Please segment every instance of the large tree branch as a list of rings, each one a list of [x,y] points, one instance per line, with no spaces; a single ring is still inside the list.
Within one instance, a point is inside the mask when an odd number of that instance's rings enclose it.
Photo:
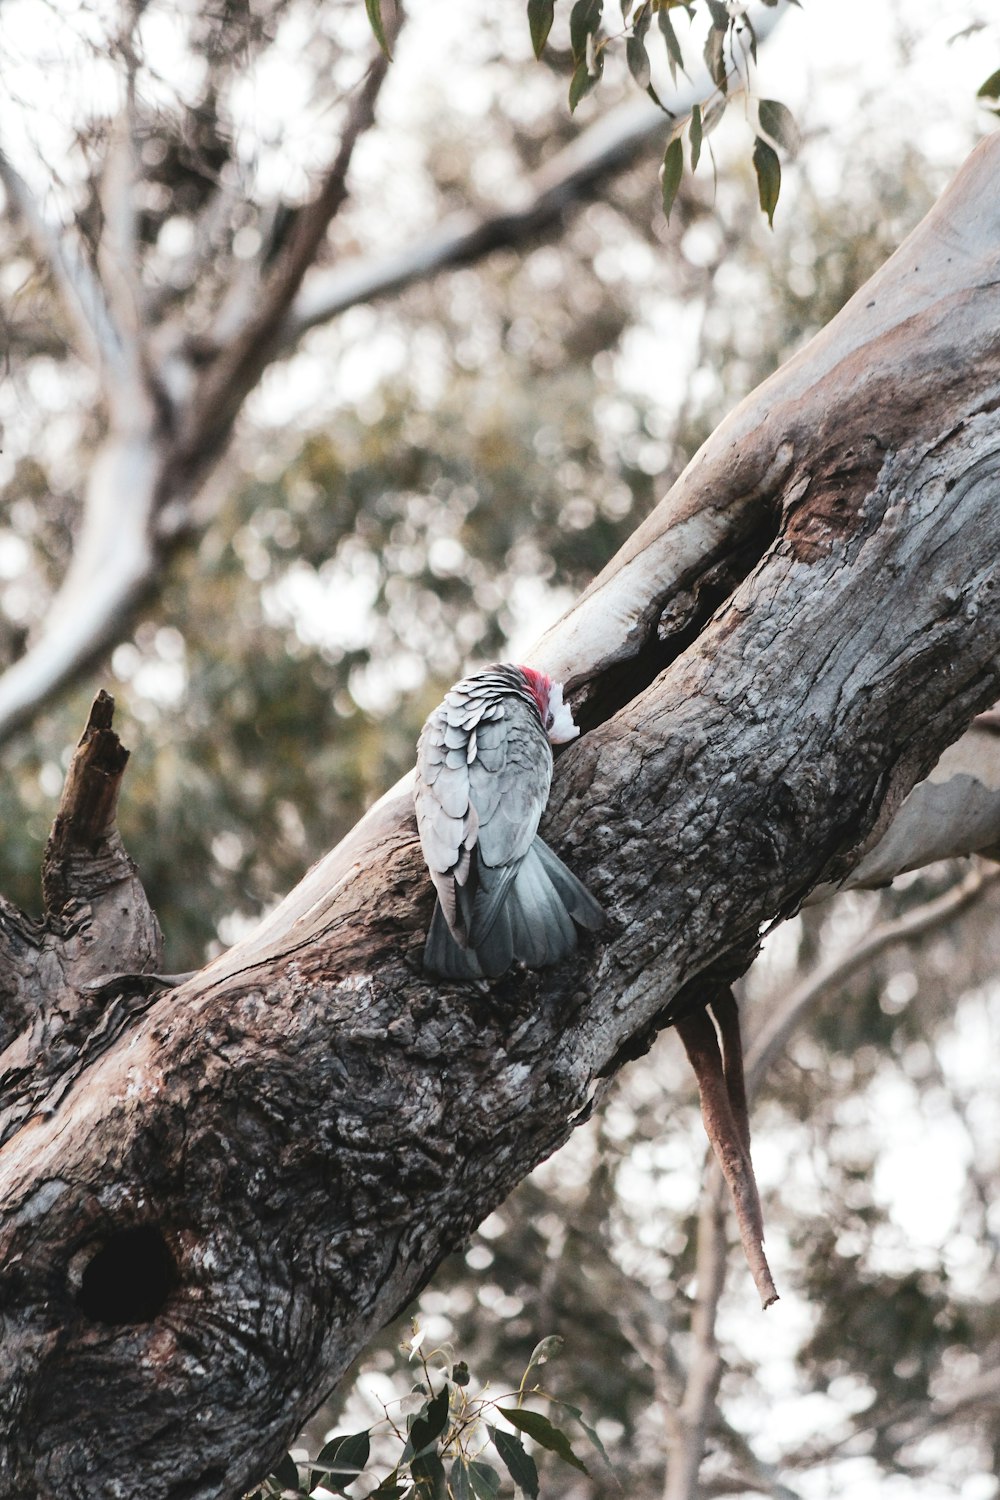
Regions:
[[[147,431],[112,429],[97,452],[87,479],[80,526],[68,571],[48,611],[41,630],[24,655],[0,675],[0,743],[31,719],[41,704],[119,638],[155,576],[159,561],[154,527],[165,459],[162,441]]]
[[[973,854],[995,859],[1000,851],[1000,737],[996,710],[980,714],[963,737],[944,751],[929,775],[906,796],[884,834],[876,838],[844,883],[845,888],[879,887],[891,881],[896,875],[944,859]],[[811,899],[823,899],[830,891],[820,888]]]
[[[1000,137],[984,142],[919,233],[819,339],[724,426],[623,556],[546,641],[545,658],[575,680],[591,730],[560,757],[545,832],[571,864],[583,869],[610,914],[603,940],[554,972],[510,974],[487,987],[427,984],[419,962],[431,899],[406,794],[389,795],[252,936],[180,989],[120,1022],[122,1035],[103,1047],[83,1045],[83,1067],[49,1113],[14,1127],[0,1154],[0,1255],[5,1356],[0,1401],[9,1428],[0,1455],[0,1494],[172,1497],[239,1493],[374,1332],[413,1295],[439,1261],[587,1113],[606,1079],[716,985],[746,967],[763,924],[793,909],[816,883],[848,872],[864,839],[996,692],[1000,635],[1000,430],[1000,208],[993,193]],[[656,628],[690,576],[693,536],[748,489],[764,497],[772,527],[753,533],[756,562],[730,592],[688,645]],[[672,524],[682,565],[663,561]],[[659,551],[660,569],[649,573],[640,546]]]

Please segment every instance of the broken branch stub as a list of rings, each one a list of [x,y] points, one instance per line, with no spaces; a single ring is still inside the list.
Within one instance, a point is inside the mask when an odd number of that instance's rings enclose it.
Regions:
[[[79,1065],[87,1032],[110,998],[99,982],[108,974],[143,974],[160,968],[163,938],[135,865],[125,849],[116,825],[117,803],[129,754],[111,726],[115,700],[102,691],[94,701],[85,730],[73,756],[43,859],[44,918],[37,920],[5,902],[0,910],[0,1099],[7,1114],[18,1096],[35,1098],[72,1058]]]
[[[68,900],[85,896],[96,879],[106,884],[108,860],[113,865],[127,862],[129,873],[134,869],[116,835],[116,816],[121,783],[130,754],[111,727],[115,700],[102,689],[94,700],[85,729],[71,762],[43,859],[42,880],[46,913],[56,918]]]
[[[130,754],[112,727],[114,699],[102,690],[94,700],[86,727],[72,759],[43,859],[42,878],[46,922],[54,935],[74,933],[77,941],[63,950],[67,982],[78,990],[106,974],[157,970],[162,960],[162,933],[147,898],[135,862],[128,856],[116,824],[119,794]]]

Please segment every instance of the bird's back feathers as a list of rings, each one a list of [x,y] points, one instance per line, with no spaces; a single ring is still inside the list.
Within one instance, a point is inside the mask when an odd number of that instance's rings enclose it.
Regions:
[[[577,948],[576,923],[595,931],[604,915],[595,899],[535,833],[549,794],[553,756],[536,692],[520,668],[502,665],[456,683],[426,721],[418,746],[415,804],[421,844],[439,898],[425,947],[425,968],[446,978],[496,977],[516,960],[535,968],[561,961]]]

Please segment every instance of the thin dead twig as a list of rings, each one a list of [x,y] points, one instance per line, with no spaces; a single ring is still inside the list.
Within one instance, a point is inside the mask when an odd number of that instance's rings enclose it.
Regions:
[[[878,924],[846,954],[838,954],[818,966],[815,971],[789,993],[752,1039],[746,1062],[746,1087],[750,1099],[757,1093],[768,1070],[784,1049],[792,1033],[817,1006],[830,989],[844,982],[895,943],[912,941],[967,909],[1000,880],[1000,869],[976,865],[966,877],[941,895],[894,919]]]
[[[675,1024],[697,1078],[704,1127],[731,1194],[743,1249],[765,1310],[778,1296],[763,1248],[763,1217],[749,1149],[749,1125],[743,1076],[739,1022],[733,998],[729,992],[710,1001],[722,1038],[722,1051],[714,1023],[704,1008]]]
[[[197,470],[214,456],[226,441],[242,402],[274,357],[279,331],[333,220],[347,196],[347,178],[357,143],[374,123],[377,100],[389,66],[389,59],[379,50],[351,102],[338,147],[316,196],[299,212],[288,241],[264,284],[252,313],[204,371],[182,428],[179,444],[181,465]],[[392,21],[386,24],[387,41],[392,48],[403,21],[402,6],[397,0]]]

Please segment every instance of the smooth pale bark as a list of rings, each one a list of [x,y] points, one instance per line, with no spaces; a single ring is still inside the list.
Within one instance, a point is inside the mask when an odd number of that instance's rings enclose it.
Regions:
[[[0,1497],[234,1496],[258,1474],[373,1333],[412,1297],[439,1260],[587,1115],[609,1076],[752,957],[763,925],[794,909],[820,881],[841,880],[943,748],[1000,694],[1000,427],[1000,136],[982,144],[927,222],[819,339],[734,412],[623,553],[544,643],[538,659],[573,680],[588,733],[560,756],[544,833],[608,907],[608,931],[557,972],[509,975],[491,985],[429,985],[419,959],[432,901],[405,789],[387,797],[249,939],[178,990],[156,997],[141,985],[87,989],[70,1072],[44,1055],[5,1076],[0,1159]],[[34,1026],[45,1026],[50,998],[36,986]]]
[[[1000,716],[994,711],[979,716],[960,740],[946,749],[929,775],[907,795],[883,836],[866,853],[844,883],[847,888],[880,886],[904,871],[915,869],[937,860],[977,853],[995,859],[1000,851]]]

